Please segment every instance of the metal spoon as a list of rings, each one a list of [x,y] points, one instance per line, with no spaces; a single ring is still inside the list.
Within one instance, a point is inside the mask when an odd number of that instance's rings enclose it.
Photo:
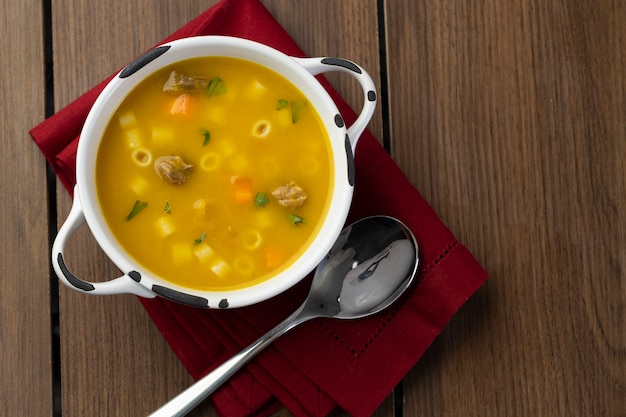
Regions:
[[[418,247],[412,232],[396,218],[377,216],[362,219],[344,229],[326,257],[317,267],[307,299],[294,313],[239,353],[202,378],[150,415],[154,417],[172,417],[183,416],[208,396],[252,358],[277,338],[296,326],[308,320],[321,317],[347,319],[361,318],[376,313],[392,304],[411,284],[418,268]]]

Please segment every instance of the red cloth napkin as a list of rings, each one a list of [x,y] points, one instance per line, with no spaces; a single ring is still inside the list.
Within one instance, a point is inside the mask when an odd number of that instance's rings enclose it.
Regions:
[[[399,218],[409,226],[419,242],[421,262],[419,281],[404,298],[386,311],[369,318],[350,322],[320,319],[303,324],[275,342],[213,395],[212,400],[219,414],[226,417],[267,415],[282,404],[297,416],[325,416],[338,405],[355,417],[370,415],[416,362],[458,309],[487,279],[487,274],[463,245],[457,240],[370,133],[366,131],[360,140],[356,153],[356,186],[349,222],[368,215],[385,214]],[[199,378],[272,327],[297,308],[308,291],[309,277],[290,291],[257,305],[234,310],[202,310],[177,304],[161,298],[140,300],[174,351],[194,378]],[[259,41],[294,56],[305,55],[279,24],[257,0],[223,0],[161,42],[189,36],[216,34],[235,36]],[[31,134],[64,185],[71,194],[75,181],[75,157],[80,131],[89,110],[108,80],[105,80],[72,103],[31,130]],[[321,76],[320,81],[330,93],[348,124],[356,119],[355,113]]]

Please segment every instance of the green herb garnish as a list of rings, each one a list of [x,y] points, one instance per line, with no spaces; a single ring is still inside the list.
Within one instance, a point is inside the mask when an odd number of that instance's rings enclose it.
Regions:
[[[269,198],[268,198],[266,193],[264,192],[260,192],[255,195],[254,201],[255,203],[258,207],[265,207],[265,205],[269,202]]]
[[[168,214],[171,214],[171,207],[169,203],[170,202],[166,202],[166,203],[164,207],[164,212]]]
[[[126,220],[130,220],[136,216],[140,212],[147,207],[148,203],[146,202],[142,202],[138,200],[136,200],[133,207],[128,215],[127,214]]]
[[[202,146],[204,147],[205,146],[209,144],[211,137],[211,136],[209,131],[205,129],[201,129],[200,132],[203,136],[204,138]]]
[[[301,102],[297,102],[291,101],[292,123],[293,124],[295,124],[300,118],[304,109],[306,104],[306,100],[305,100]]]
[[[200,237],[194,240],[194,244],[197,245],[201,243],[205,240],[206,236],[206,231],[204,231]]]
[[[302,223],[304,219],[298,215],[290,214],[287,216],[290,221],[295,225]]]
[[[226,87],[222,79],[218,77],[217,77],[210,80],[208,85],[207,96],[210,97],[216,95],[220,95],[225,93],[226,91]]]
[[[288,106],[289,105],[289,101],[284,99],[280,99],[279,98],[278,103],[276,107],[276,110],[280,110]]]

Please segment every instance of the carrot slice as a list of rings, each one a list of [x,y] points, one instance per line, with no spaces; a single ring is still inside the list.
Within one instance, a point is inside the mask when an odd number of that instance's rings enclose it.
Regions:
[[[254,197],[252,191],[252,182],[250,178],[246,177],[237,177],[233,177],[231,181],[234,186],[234,193],[235,203],[239,205],[247,204],[252,202]]]
[[[189,94],[180,94],[174,101],[170,109],[170,114],[175,115],[186,115],[190,113],[192,108],[193,101],[193,97]]]
[[[283,261],[283,257],[282,253],[279,249],[275,248],[267,248],[265,255],[265,264],[266,268],[273,269],[281,265]]]

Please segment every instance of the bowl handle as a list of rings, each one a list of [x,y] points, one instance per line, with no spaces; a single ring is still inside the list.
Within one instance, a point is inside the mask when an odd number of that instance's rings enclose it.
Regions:
[[[373,81],[369,75],[363,68],[351,61],[342,58],[330,57],[317,58],[294,58],[297,62],[313,75],[317,75],[325,72],[334,71],[338,71],[347,73],[353,76],[360,84],[364,94],[364,102],[363,107],[358,117],[355,121],[347,130],[348,136],[354,153],[358,140],[370,121],[376,106],[377,96],[375,86]],[[343,119],[339,121],[343,124]]]
[[[79,278],[72,273],[67,267],[64,255],[64,249],[68,239],[85,221],[79,195],[78,187],[74,187],[74,198],[71,210],[66,220],[60,229],[56,237],[52,247],[52,264],[55,271],[61,281],[66,285],[72,289],[91,294],[98,295],[123,294],[127,293],[149,298],[155,298],[155,294],[142,286],[132,278],[132,272],[111,280],[103,282],[90,282]]]

